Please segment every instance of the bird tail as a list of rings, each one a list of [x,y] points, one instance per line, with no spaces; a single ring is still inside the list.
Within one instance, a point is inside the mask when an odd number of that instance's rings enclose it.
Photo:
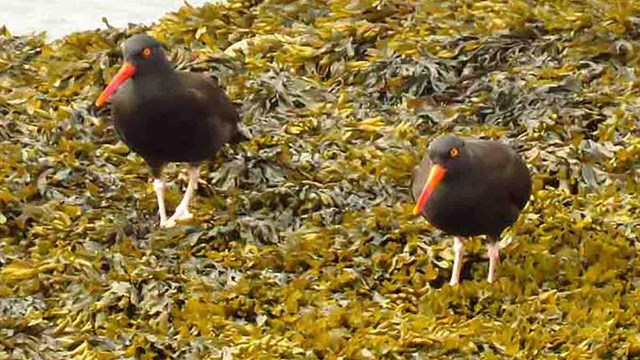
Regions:
[[[252,136],[250,132],[243,124],[239,123],[238,122],[237,130],[229,142],[231,144],[236,144],[241,142],[248,141],[252,139]]]

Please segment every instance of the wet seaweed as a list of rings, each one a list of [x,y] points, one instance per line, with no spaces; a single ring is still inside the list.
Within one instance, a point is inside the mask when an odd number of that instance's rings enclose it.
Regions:
[[[231,1],[199,7],[185,6],[148,27],[138,25],[77,33],[49,43],[42,34],[15,36],[0,28],[0,359],[232,358],[389,359],[446,357],[519,358],[631,358],[640,356],[638,247],[640,243],[640,55],[640,4],[633,1],[398,1]],[[98,110],[91,104],[121,63],[120,45],[129,35],[145,31],[164,42],[178,68],[214,76],[237,105],[253,139],[224,149],[204,169],[194,212],[197,222],[169,230],[158,229],[155,199],[144,162],[119,141],[111,125],[109,108]],[[481,239],[472,240],[459,287],[446,286],[453,257],[448,237],[411,213],[410,176],[430,139],[449,130],[459,134],[508,141],[525,158],[534,175],[534,195],[515,226],[507,231],[496,284],[483,282],[487,269]],[[173,179],[167,199],[175,207],[186,181],[178,166],[169,166],[167,179]]]

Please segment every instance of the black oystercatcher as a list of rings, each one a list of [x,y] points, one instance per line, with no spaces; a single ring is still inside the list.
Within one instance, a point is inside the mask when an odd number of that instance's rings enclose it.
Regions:
[[[161,227],[175,226],[176,221],[190,219],[189,204],[197,187],[200,163],[211,157],[226,143],[238,142],[245,138],[239,128],[240,118],[231,101],[214,81],[201,74],[175,71],[167,59],[161,43],[147,35],[137,34],[128,39],[123,47],[124,64],[96,101],[96,106],[100,107],[112,97],[112,112],[116,129],[123,142],[144,158],[151,170],[158,202]],[[170,162],[185,162],[189,164],[189,180],[185,195],[172,216],[167,219],[164,201],[165,183],[161,175],[163,167]]]
[[[485,235],[489,238],[488,255],[490,262],[487,281],[492,282],[495,274],[496,263],[499,258],[499,248],[497,242],[503,230],[515,222],[530,197],[531,191],[531,176],[526,165],[517,153],[508,146],[497,141],[470,139],[463,139],[450,135],[442,135],[431,142],[426,155],[414,172],[412,184],[412,195],[417,202],[413,214],[421,214],[438,229],[455,236],[454,245],[455,258],[450,284],[455,286],[459,281],[463,254],[464,242],[460,237]]]

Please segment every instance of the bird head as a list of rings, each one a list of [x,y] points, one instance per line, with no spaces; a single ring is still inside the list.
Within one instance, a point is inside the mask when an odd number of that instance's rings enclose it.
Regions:
[[[153,72],[157,69],[166,69],[168,63],[161,43],[155,39],[145,34],[136,34],[128,39],[123,46],[123,52],[124,62],[119,71],[99,96],[95,103],[97,107],[102,107],[113,95],[120,86],[129,79],[142,73]]]
[[[443,180],[447,173],[454,172],[458,169],[462,168],[468,155],[465,146],[465,142],[461,139],[452,135],[441,135],[430,143],[427,151],[432,164],[428,178],[412,212],[417,215],[421,213],[424,207],[427,203],[432,193],[435,189]]]

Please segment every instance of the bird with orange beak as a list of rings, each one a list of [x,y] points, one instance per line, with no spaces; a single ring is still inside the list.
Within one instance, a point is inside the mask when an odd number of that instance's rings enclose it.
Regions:
[[[519,155],[510,147],[498,141],[471,139],[465,139],[450,135],[442,135],[433,140],[428,147],[427,153],[415,170],[411,186],[413,196],[415,201],[414,214],[422,214],[432,225],[450,235],[454,235],[454,262],[451,276],[450,285],[457,285],[460,280],[465,237],[486,235],[489,241],[488,248],[489,268],[487,281],[493,282],[499,254],[498,240],[503,230],[513,224],[528,201],[531,193],[531,175],[526,165]]]
[[[224,144],[237,142],[247,138],[239,129],[240,118],[231,101],[215,82],[201,74],[176,71],[168,60],[160,42],[145,34],[132,35],[123,46],[124,61],[120,69],[97,99],[96,106],[101,108],[110,99],[112,106],[112,114],[117,132],[124,143],[135,152],[142,156],[150,168],[154,179],[154,187],[157,197],[161,227],[173,227],[179,221],[191,219],[189,205],[198,184],[200,164],[214,155]],[[182,200],[171,217],[167,218],[164,200],[166,185],[161,175],[164,166],[171,162],[189,163],[188,185]]]

